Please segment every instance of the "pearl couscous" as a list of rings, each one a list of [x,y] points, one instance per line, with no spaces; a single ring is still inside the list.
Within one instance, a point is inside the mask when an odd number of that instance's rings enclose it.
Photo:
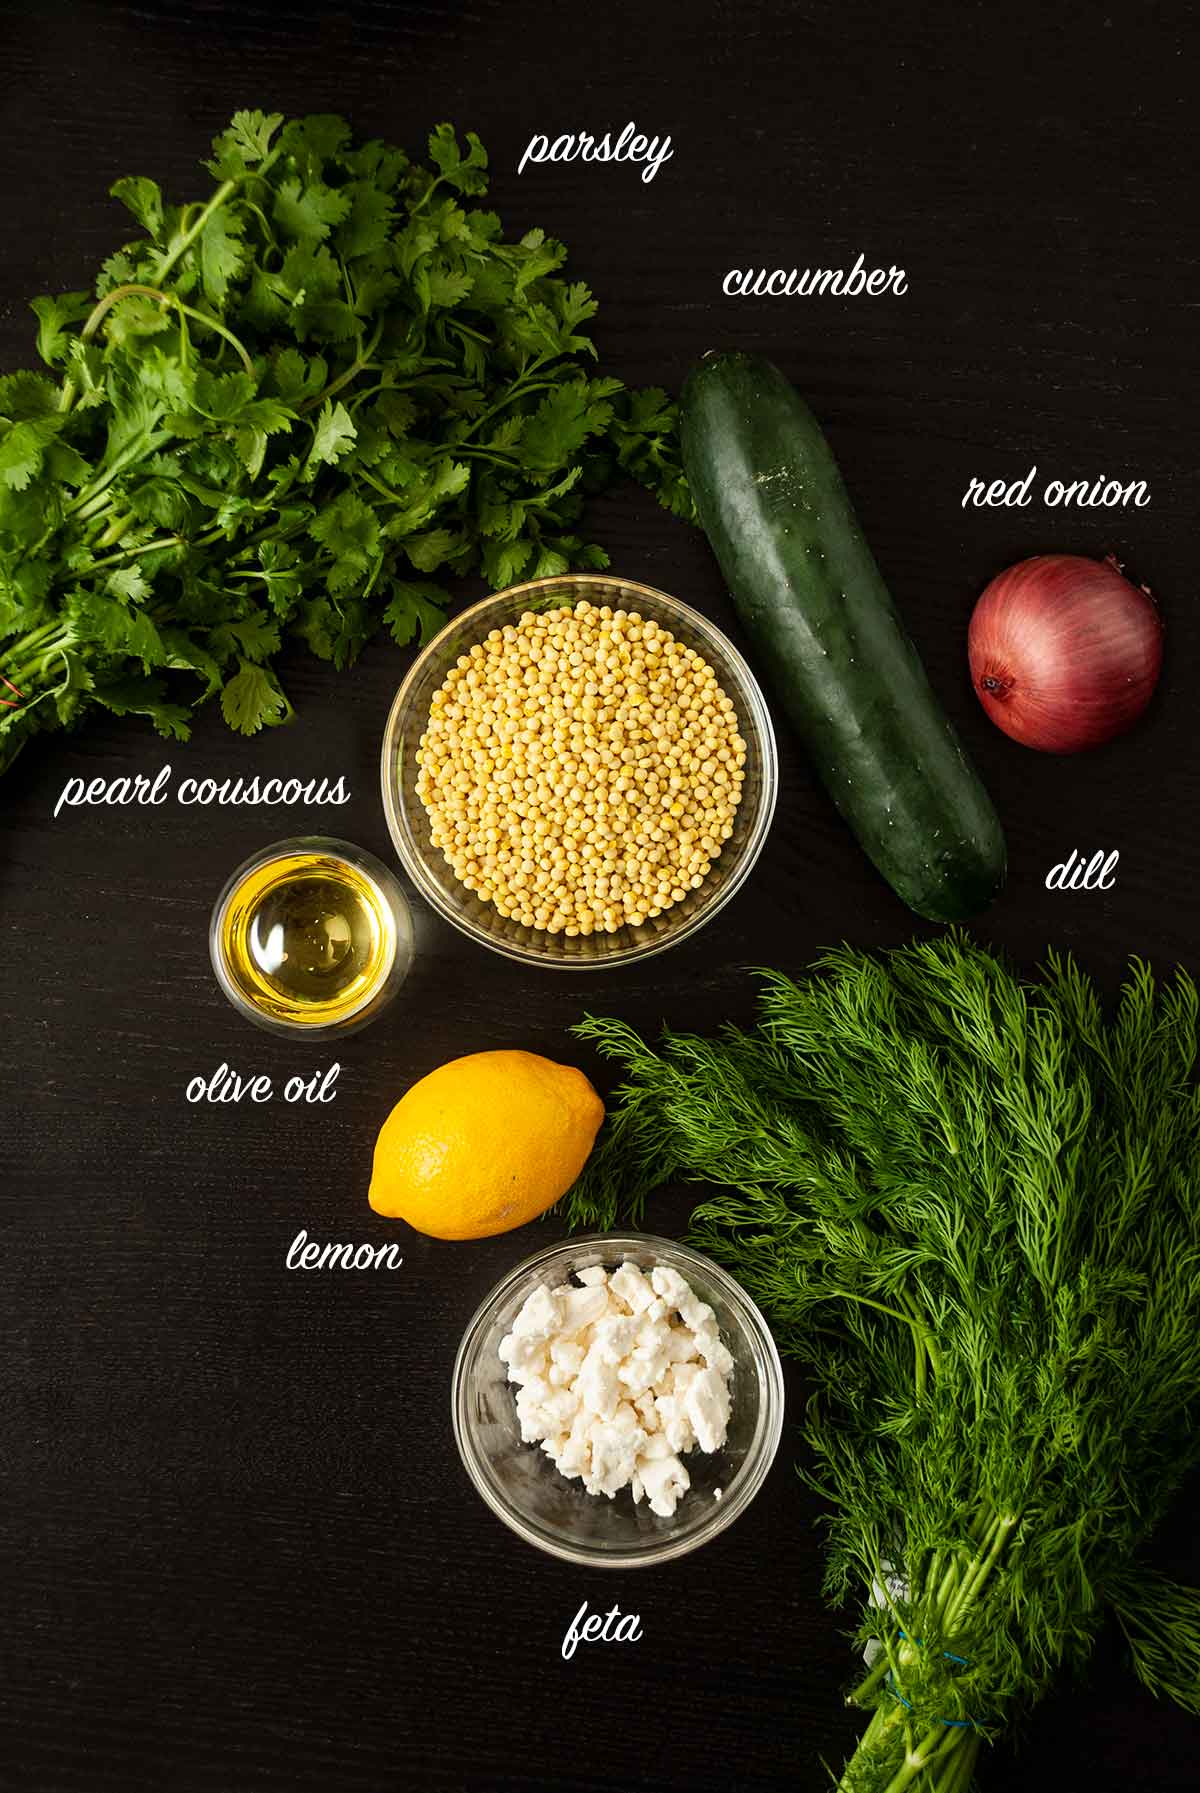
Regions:
[[[731,833],[744,779],[746,752],[733,705],[704,657],[640,614],[581,602],[572,609],[523,614],[518,623],[495,630],[461,656],[434,697],[419,752],[417,792],[430,818],[432,839],[459,880],[501,914],[529,927],[576,937],[641,925],[698,889]]]

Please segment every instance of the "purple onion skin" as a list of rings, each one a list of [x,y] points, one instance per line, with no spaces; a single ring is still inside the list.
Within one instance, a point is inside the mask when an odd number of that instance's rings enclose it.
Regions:
[[[969,624],[968,652],[974,688],[991,720],[1013,739],[1039,751],[1067,755],[1099,746],[1129,730],[1146,709],[1157,683],[1162,663],[1163,625],[1151,596],[1127,580],[1114,561],[1051,553],[1022,561],[993,578],[980,597]]]

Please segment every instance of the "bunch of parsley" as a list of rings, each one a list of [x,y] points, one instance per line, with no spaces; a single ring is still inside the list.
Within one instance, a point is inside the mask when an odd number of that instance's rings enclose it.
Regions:
[[[588,1020],[576,1030],[625,1069],[615,1111],[566,1208],[574,1224],[611,1227],[621,1205],[636,1218],[650,1189],[677,1176],[711,1185],[692,1218],[691,1239],[730,1267],[765,1310],[781,1349],[806,1364],[813,1390],[805,1418],[806,1478],[828,1503],[828,1592],[859,1603],[858,1643],[870,1660],[849,1698],[871,1716],[837,1787],[844,1793],[968,1793],[981,1747],[1045,1693],[1060,1667],[1082,1665],[1108,1612],[1125,1632],[1134,1671],[1147,1686],[1200,1714],[1200,1592],[1173,1584],[1146,1560],[1151,1533],[1200,1457],[1200,1091],[1196,1082],[1198,993],[1183,973],[1162,990],[1135,960],[1114,1017],[1106,1021],[1091,984],[1070,961],[1052,956],[1039,982],[1026,983],[960,934],[874,956],[847,947],[830,954],[801,982],[766,973],[757,1027],[712,1038],[668,1033],[656,1050],[617,1020]]]
[[[475,203],[486,190],[487,153],[470,132],[463,150],[448,124],[432,132],[428,167],[377,140],[355,147],[344,120],[239,113],[215,144],[207,199],[170,205],[150,178],[125,178],[113,188],[145,232],[104,263],[94,290],[35,300],[39,356],[52,373],[17,372],[0,379],[0,671],[20,695],[0,708],[0,770],[35,730],[73,724],[90,706],[149,717],[162,735],[186,738],[190,707],[218,693],[227,723],[248,735],[293,714],[270,662],[288,632],[342,668],[382,623],[404,645],[439,624],[449,593],[429,575],[481,573],[491,586],[609,563],[605,552],[576,533],[584,493],[628,473],[682,517],[692,513],[677,454],[675,408],[658,389],[635,392],[587,370],[595,351],[585,327],[597,308],[587,286],[557,278],[567,251],[537,229],[510,243],[496,214]]]

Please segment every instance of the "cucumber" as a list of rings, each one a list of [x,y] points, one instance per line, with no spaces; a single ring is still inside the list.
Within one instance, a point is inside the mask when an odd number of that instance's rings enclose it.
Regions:
[[[1006,864],[1005,839],[993,805],[939,704],[864,538],[831,451],[812,413],[780,371],[764,359],[739,352],[706,355],[684,385],[681,422],[683,463],[700,520],[766,677],[808,750],[831,798],[884,878],[915,913],[943,923],[962,920],[984,909],[1002,886]]]

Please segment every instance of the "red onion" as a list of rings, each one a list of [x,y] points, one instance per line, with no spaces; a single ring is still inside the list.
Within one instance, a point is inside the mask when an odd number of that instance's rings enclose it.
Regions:
[[[1080,556],[1048,554],[1021,561],[992,580],[977,603],[969,626],[968,651],[974,687],[991,719],[1014,739],[1041,751],[1065,754],[1100,745],[1129,729],[1147,706],[1161,670],[1162,624],[1151,597],[1124,577],[1115,560],[1098,561]]]

